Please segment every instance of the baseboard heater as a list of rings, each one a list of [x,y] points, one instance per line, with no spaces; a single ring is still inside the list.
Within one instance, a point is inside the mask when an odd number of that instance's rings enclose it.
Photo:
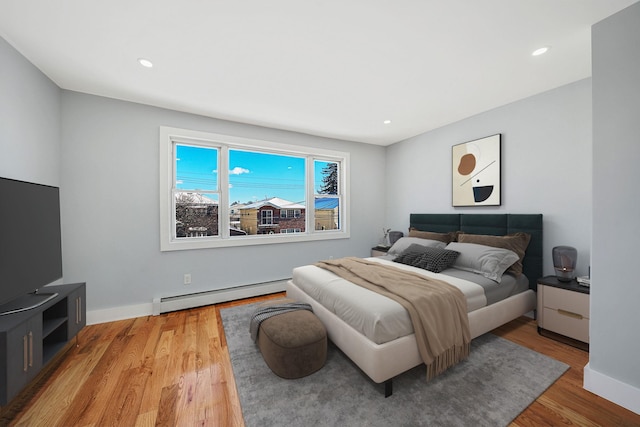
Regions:
[[[235,287],[167,297],[153,298],[153,315],[208,305],[268,294],[285,291],[288,278],[279,280]]]

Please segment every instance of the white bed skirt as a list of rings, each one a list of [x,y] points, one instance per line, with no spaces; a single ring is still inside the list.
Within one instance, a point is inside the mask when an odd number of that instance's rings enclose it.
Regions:
[[[289,298],[308,303],[313,307],[314,312],[326,327],[329,339],[338,347],[376,383],[382,383],[422,363],[418,350],[414,333],[383,344],[376,344],[357,331],[296,286],[292,281],[288,281],[286,291]],[[482,308],[469,313],[469,318],[471,338],[475,338],[535,309],[536,305],[536,296],[534,291],[528,290],[496,303]]]

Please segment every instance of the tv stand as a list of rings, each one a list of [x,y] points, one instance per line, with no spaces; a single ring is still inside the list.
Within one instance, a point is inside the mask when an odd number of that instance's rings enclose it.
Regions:
[[[0,406],[4,407],[30,383],[78,333],[86,325],[86,283],[68,284],[69,285],[48,286],[43,294],[31,294],[30,297],[37,296],[38,305],[20,309],[0,316]],[[44,297],[43,302],[39,297]]]
[[[57,293],[39,293],[30,293],[22,296],[0,306],[0,316],[7,315],[36,308],[44,304],[58,295]]]

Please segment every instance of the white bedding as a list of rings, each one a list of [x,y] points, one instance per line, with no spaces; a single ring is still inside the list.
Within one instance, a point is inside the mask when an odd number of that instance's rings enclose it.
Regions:
[[[413,329],[408,312],[398,303],[388,298],[349,282],[324,269],[311,265],[294,268],[292,280],[298,287],[360,333],[377,344],[382,344],[413,333]],[[488,305],[484,287],[469,280],[444,274],[433,273],[426,270],[398,263],[381,258],[367,258],[369,260],[414,272],[426,276],[443,280],[460,289],[467,298],[467,308],[469,313]],[[513,289],[519,289],[514,284]],[[514,292],[509,290],[509,295]],[[503,288],[509,286],[505,284]]]

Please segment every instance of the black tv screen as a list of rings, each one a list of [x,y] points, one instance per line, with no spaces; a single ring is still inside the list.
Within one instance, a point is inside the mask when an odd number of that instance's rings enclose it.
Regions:
[[[62,261],[59,188],[4,178],[0,179],[0,306],[33,292],[57,280],[62,277]]]

